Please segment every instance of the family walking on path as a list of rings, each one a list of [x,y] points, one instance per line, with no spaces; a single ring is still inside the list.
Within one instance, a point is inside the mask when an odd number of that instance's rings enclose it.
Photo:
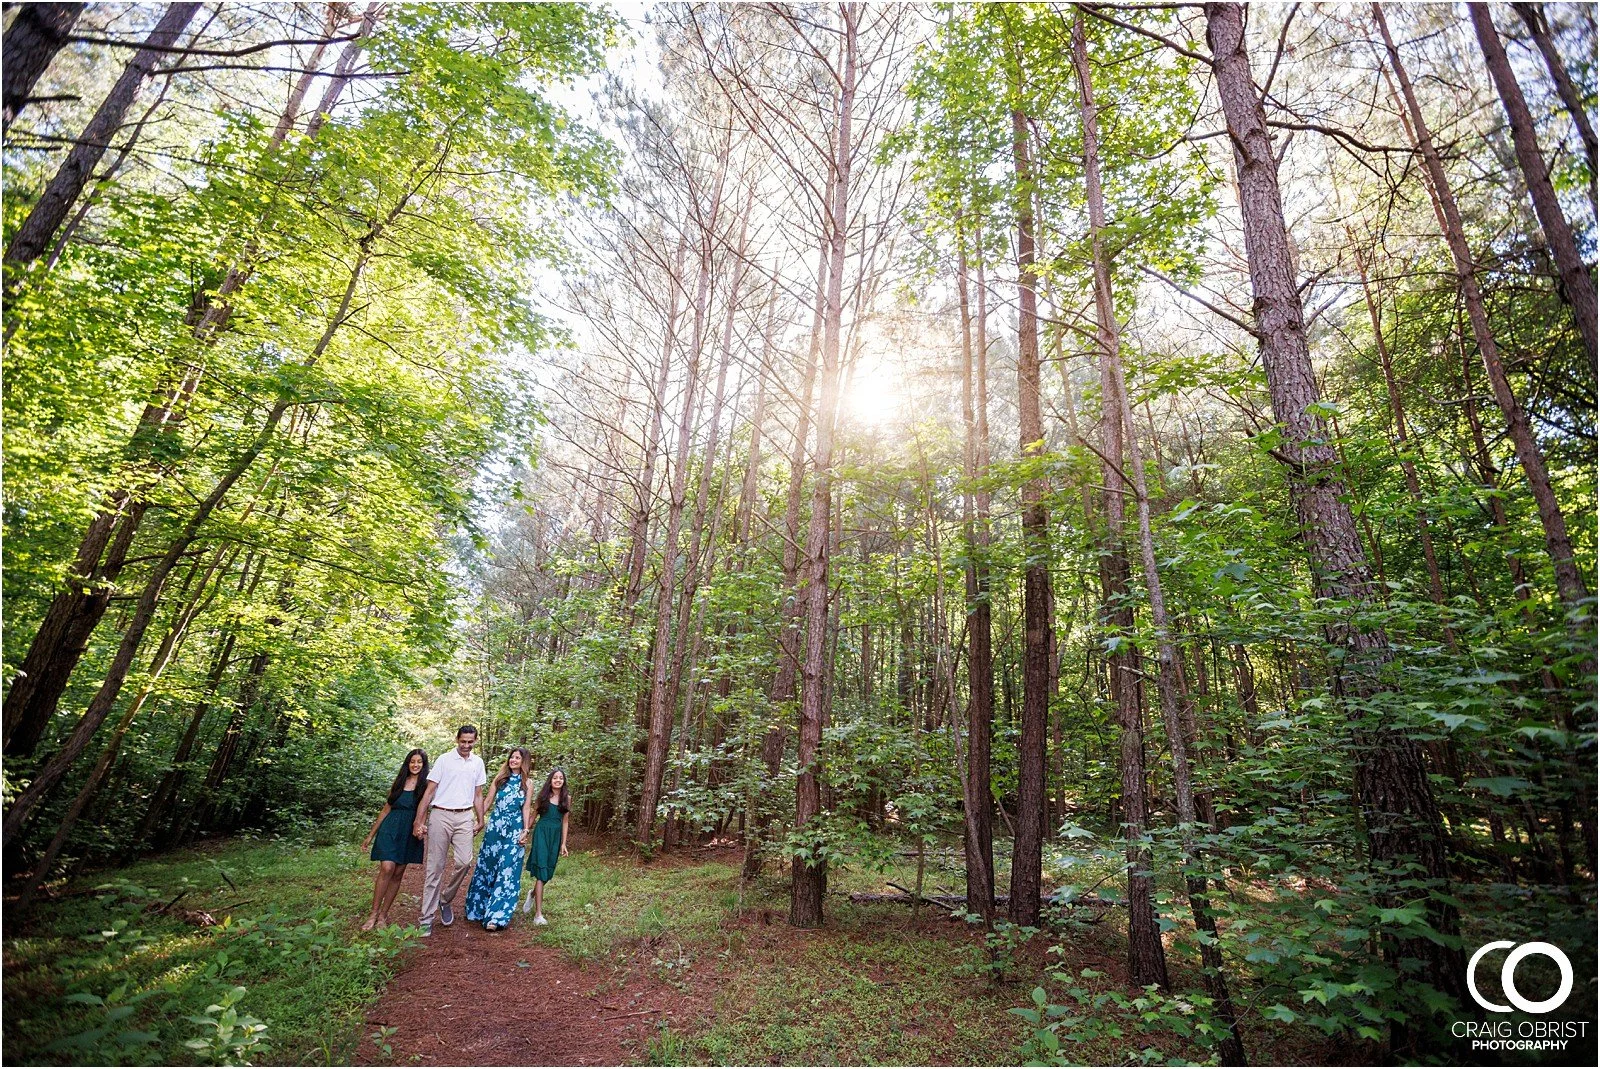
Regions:
[[[365,840],[380,867],[375,880],[372,911],[362,927],[364,931],[389,924],[389,913],[408,864],[425,864],[419,925],[424,936],[431,935],[435,919],[447,927],[455,923],[454,901],[470,867],[474,871],[465,902],[466,917],[492,932],[508,926],[517,908],[524,865],[535,882],[523,904],[523,912],[534,911],[534,925],[546,924],[542,911],[544,886],[553,878],[559,857],[567,855],[570,797],[565,771],[555,768],[537,793],[532,790],[531,756],[527,748],[514,747],[488,789],[484,761],[472,752],[478,738],[475,726],[463,724],[456,733],[456,746],[431,763],[420,748],[408,753]],[[485,832],[474,867],[472,841],[479,831]]]

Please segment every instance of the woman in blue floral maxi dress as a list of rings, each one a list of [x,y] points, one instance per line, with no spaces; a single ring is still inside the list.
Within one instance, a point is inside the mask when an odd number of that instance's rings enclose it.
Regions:
[[[468,920],[482,922],[486,931],[494,931],[508,926],[518,902],[521,875],[531,816],[532,793],[527,775],[531,758],[527,750],[519,747],[512,749],[502,769],[488,789],[493,800],[465,904],[465,915]]]

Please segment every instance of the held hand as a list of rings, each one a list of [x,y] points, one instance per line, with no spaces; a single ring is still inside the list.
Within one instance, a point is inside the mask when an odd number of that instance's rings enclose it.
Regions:
[[[479,816],[474,819],[474,836],[485,829],[485,821],[483,817]]]
[[[426,824],[419,822],[413,824],[412,832],[413,836],[420,839],[425,838],[427,831]]]
[[[526,846],[529,839],[529,833],[525,830],[519,834],[516,841],[519,845]]]

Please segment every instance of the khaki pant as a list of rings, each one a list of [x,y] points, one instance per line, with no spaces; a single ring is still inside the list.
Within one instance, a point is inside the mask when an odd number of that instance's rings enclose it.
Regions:
[[[475,817],[471,809],[455,812],[434,808],[429,812],[425,842],[424,878],[420,920],[421,925],[432,925],[441,901],[452,904],[471,865]],[[446,872],[452,854],[456,866],[446,879]]]

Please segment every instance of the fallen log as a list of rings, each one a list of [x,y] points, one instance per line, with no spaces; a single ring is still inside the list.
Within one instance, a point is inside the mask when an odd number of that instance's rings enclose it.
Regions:
[[[885,903],[911,905],[919,897],[903,889],[890,893],[868,892],[851,892],[848,897],[852,903],[865,904]],[[1101,909],[1119,908],[1126,905],[1126,899],[1104,897],[1097,895],[1085,895],[1069,899],[1045,898],[1044,904],[1072,906]],[[920,896],[922,902],[951,909],[962,908],[966,903],[964,896],[925,893]],[[994,897],[995,906],[1006,906],[1009,902],[1009,894],[1001,893]]]

